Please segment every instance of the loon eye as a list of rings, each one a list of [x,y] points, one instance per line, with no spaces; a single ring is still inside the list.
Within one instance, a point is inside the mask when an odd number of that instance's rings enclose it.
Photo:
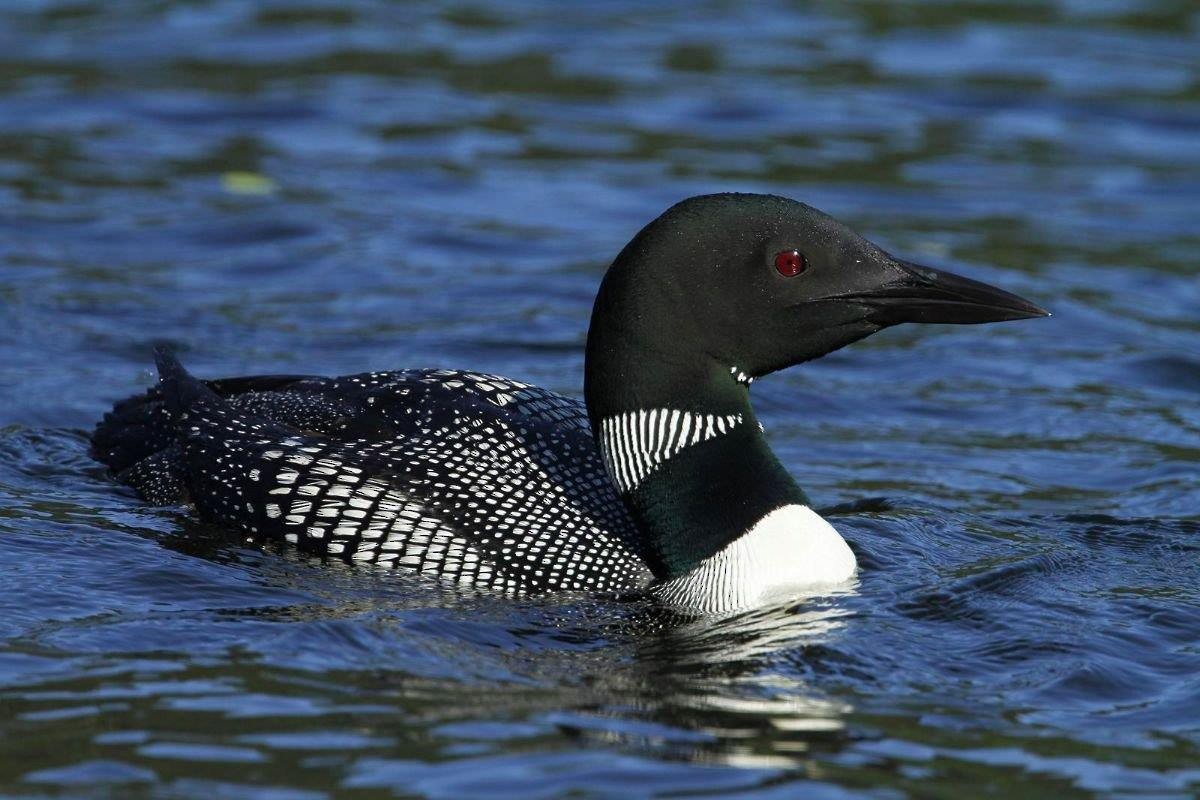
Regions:
[[[778,253],[775,257],[774,261],[775,267],[780,274],[786,277],[793,277],[802,273],[806,270],[808,265],[804,255],[797,250],[786,250]]]

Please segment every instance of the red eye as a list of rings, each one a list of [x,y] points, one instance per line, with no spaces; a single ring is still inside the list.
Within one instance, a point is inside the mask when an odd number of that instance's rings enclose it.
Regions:
[[[807,268],[807,262],[803,254],[796,250],[780,251],[775,257],[774,262],[777,271],[782,275],[786,277],[793,277],[804,272]]]

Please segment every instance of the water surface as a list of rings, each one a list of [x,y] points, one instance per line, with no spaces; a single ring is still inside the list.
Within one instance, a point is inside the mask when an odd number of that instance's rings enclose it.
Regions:
[[[0,793],[12,796],[256,798],[849,797],[1194,797],[1200,782],[1200,10],[1180,2],[693,3],[673,9],[616,1],[568,8],[535,3],[26,1],[0,10]],[[808,366],[756,382],[753,399],[781,459],[821,506],[885,496],[886,508],[835,518],[863,564],[853,591],[722,621],[665,621],[638,604],[563,598],[510,602],[450,593],[416,579],[251,546],[176,509],[150,509],[110,484],[85,454],[85,433],[109,403],[150,382],[151,343],[172,340],[198,375],[443,366],[488,370],[577,394],[591,297],[607,262],[639,227],[680,197],[719,189],[769,191],[802,199],[840,217],[894,252],[1002,285],[1052,309],[1053,319],[992,326],[895,329]]]

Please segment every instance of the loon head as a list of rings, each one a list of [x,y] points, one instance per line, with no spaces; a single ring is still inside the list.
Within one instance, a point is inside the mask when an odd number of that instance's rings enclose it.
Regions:
[[[618,256],[605,275],[595,303],[587,341],[585,393],[594,436],[611,478],[648,541],[652,570],[665,581],[681,577],[765,523],[779,509],[807,506],[807,499],[768,448],[750,408],[748,386],[754,378],[819,357],[890,326],[905,322],[980,323],[1044,316],[1048,313],[1026,300],[992,286],[894,257],[835,219],[807,205],[781,197],[751,194],[718,194],[691,198],[675,205],[640,231]]]
[[[598,377],[592,367],[609,374],[604,386],[589,384],[589,399],[605,407],[600,412],[621,411],[626,403],[602,389],[629,389],[654,396],[655,371],[696,374],[714,366],[744,383],[774,371],[814,359],[897,323],[980,323],[1046,316],[1048,312],[1015,295],[974,280],[896,258],[837,220],[805,204],[777,196],[749,194],[722,194],[694,197],[677,204],[648,225],[624,248],[605,276],[594,309],[588,344],[589,378]],[[612,372],[625,376],[632,386],[613,386]],[[646,397],[658,403],[668,398]]]

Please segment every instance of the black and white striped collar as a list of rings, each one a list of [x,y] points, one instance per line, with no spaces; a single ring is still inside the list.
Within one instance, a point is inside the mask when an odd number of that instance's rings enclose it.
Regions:
[[[600,425],[599,444],[602,457],[611,478],[622,493],[630,492],[661,464],[686,448],[727,433],[744,422],[744,414],[704,414],[676,409],[656,408],[621,413],[602,420]]]

